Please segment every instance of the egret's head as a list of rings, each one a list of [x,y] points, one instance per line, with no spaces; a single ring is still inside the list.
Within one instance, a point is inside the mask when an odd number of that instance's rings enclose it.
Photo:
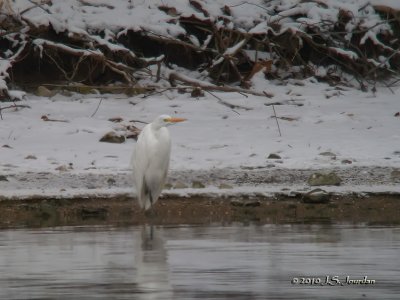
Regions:
[[[186,119],[182,118],[170,117],[172,116],[166,115],[160,115],[160,116],[156,118],[153,122],[154,125],[158,128],[159,128],[175,124],[176,123],[186,121]]]

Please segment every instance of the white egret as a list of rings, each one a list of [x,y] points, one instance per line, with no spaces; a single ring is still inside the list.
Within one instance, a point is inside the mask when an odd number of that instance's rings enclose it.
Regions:
[[[134,181],[139,204],[142,209],[147,210],[155,204],[163,188],[168,170],[170,158],[171,144],[169,132],[166,126],[187,120],[183,118],[173,118],[167,115],[161,115],[155,119],[152,123],[146,125],[139,135],[132,158],[132,164],[134,175]]]

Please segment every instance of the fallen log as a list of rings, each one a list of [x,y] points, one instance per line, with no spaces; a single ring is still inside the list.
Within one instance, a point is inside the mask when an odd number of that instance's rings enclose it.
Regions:
[[[169,75],[168,79],[171,85],[171,86],[176,87],[176,81],[179,81],[194,87],[197,87],[207,91],[215,91],[230,92],[234,92],[246,94],[249,94],[257,96],[265,97],[264,93],[254,91],[230,86],[219,86],[211,84],[198,80],[189,77],[175,72],[171,72]]]

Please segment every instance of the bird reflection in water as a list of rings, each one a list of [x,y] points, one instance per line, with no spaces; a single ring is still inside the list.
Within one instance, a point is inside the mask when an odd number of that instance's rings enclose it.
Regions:
[[[172,299],[173,292],[169,277],[168,258],[168,254],[165,247],[165,242],[156,228],[152,225],[143,225],[141,232],[136,233],[142,235],[136,239],[135,247],[134,251],[135,277],[139,292],[138,295],[140,299]]]

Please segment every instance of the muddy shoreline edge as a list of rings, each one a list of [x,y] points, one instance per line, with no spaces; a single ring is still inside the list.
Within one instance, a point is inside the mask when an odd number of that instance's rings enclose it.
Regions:
[[[340,167],[321,169],[290,169],[268,168],[237,169],[227,168],[208,171],[198,170],[174,171],[170,172],[167,186],[155,208],[153,216],[144,215],[135,202],[131,185],[131,175],[129,171],[117,172],[27,172],[23,173],[3,172],[4,180],[0,182],[0,228],[21,227],[87,225],[103,225],[140,224],[149,223],[161,225],[229,223],[235,222],[264,224],[269,223],[339,223],[400,224],[400,177],[392,176],[400,171],[396,167]],[[312,174],[334,172],[342,179],[341,185],[313,187],[307,184],[307,180]],[[330,198],[312,203],[305,203],[304,195],[315,188],[322,188]]]
[[[305,203],[301,196],[289,197],[283,195],[275,197],[228,197],[220,198],[198,197],[182,197],[178,198],[165,195],[156,203],[154,211],[149,214],[144,213],[138,206],[134,198],[130,197],[94,198],[76,198],[64,199],[44,198],[26,199],[17,201],[8,199],[0,201],[0,228],[39,227],[74,226],[122,226],[141,225],[145,224],[171,226],[190,225],[227,225],[235,223],[260,225],[270,224],[362,224],[371,226],[390,225],[400,225],[400,194],[374,194],[368,195],[349,194],[345,195],[332,195],[327,203]]]

